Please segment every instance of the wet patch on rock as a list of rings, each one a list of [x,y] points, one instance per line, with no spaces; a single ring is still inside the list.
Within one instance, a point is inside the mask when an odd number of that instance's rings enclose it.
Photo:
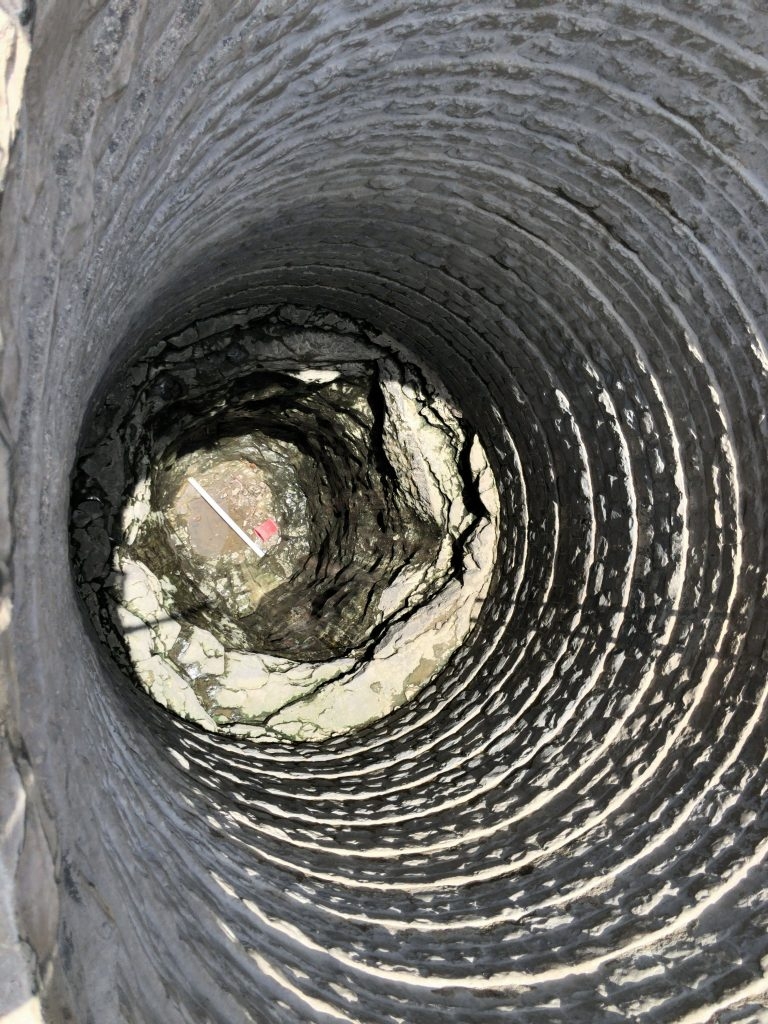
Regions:
[[[400,706],[442,669],[473,628],[490,583],[497,541],[498,495],[482,446],[448,395],[394,340],[332,314],[282,307],[243,310],[194,325],[150,350],[122,373],[85,429],[73,482],[71,537],[75,578],[98,635],[127,672],[163,706],[211,730],[246,736],[316,740],[359,728]],[[262,550],[260,557],[222,517],[221,510]]]

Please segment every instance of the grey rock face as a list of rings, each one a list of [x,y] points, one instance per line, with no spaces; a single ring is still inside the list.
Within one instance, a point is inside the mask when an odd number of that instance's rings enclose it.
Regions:
[[[766,732],[768,306],[764,262],[768,231],[766,14],[762,4],[557,2],[548,4],[295,2],[226,3],[48,0],[24,15],[34,42],[0,215],[1,440],[11,455],[1,557],[13,572],[13,614],[2,650],[9,752],[2,804],[19,808],[4,836],[3,859],[15,874],[18,933],[49,1021],[145,1024],[315,1022],[763,1021],[768,1003]],[[289,305],[372,323],[436,371],[481,439],[499,489],[500,537],[494,577],[478,625],[443,670],[394,713],[356,733],[310,744],[276,739],[256,745],[173,718],[127,679],[96,642],[75,588],[68,547],[70,478],[80,435],[115,368],[195,323],[251,307]],[[20,1009],[26,993],[3,986],[8,1011]]]
[[[246,310],[194,324],[131,366],[122,367],[84,431],[73,478],[71,532],[75,577],[97,637],[132,677],[164,706],[206,729],[257,740],[279,737],[318,740],[356,730],[398,708],[444,668],[477,623],[491,581],[498,538],[499,496],[482,445],[428,374],[408,362],[395,340],[350,322],[340,334],[337,315],[291,308]],[[251,548],[254,527],[273,514],[273,539]]]

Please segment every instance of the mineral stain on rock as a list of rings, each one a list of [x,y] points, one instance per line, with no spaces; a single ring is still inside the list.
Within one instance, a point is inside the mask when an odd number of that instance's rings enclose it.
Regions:
[[[440,385],[393,340],[330,314],[284,307],[241,311],[198,324],[160,344],[121,375],[83,436],[72,491],[71,539],[76,577],[95,629],[129,674],[162,705],[208,729],[251,737],[317,740],[359,728],[403,704],[440,671],[474,626],[490,583],[497,540],[498,495],[482,446]],[[191,486],[194,478],[249,537],[269,523],[264,557],[259,557]]]

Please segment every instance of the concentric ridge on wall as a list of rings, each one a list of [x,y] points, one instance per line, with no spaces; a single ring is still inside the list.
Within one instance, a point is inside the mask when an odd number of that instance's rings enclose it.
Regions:
[[[750,1022],[768,1019],[766,728],[768,310],[764,245],[768,230],[768,15],[758,2],[367,3],[326,0],[164,4],[51,0],[38,5],[21,119],[2,202],[0,288],[4,422],[13,444],[12,517],[14,599],[8,737],[27,803],[16,878],[18,921],[51,1022],[396,1022]],[[359,732],[312,744],[260,743],[202,731],[159,708],[102,653],[83,617],[71,575],[67,539],[70,476],[81,431],[116,367],[191,324],[255,305],[334,310],[389,334],[438,375],[482,440],[500,490],[500,543],[494,577],[478,625],[443,671],[410,702]]]

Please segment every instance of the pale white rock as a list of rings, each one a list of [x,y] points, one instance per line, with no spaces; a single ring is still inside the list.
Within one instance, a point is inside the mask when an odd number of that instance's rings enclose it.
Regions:
[[[18,21],[0,7],[0,189],[5,176],[11,144],[16,132],[19,110],[21,105],[24,81],[30,53],[30,46],[27,34]]]
[[[304,382],[315,383],[329,383],[339,378],[340,374],[339,370],[325,369],[317,369],[313,370],[308,370],[298,371],[289,375]]]
[[[121,587],[123,604],[146,622],[156,621],[166,614],[163,607],[163,592],[159,579],[141,562],[123,558],[116,567],[122,574]]]
[[[354,659],[338,659],[325,663],[302,663],[267,655],[231,653],[227,654],[227,669],[215,693],[216,702],[223,707],[237,709],[247,716],[258,719],[277,711],[287,703],[300,697],[326,682],[337,679],[353,670],[355,666]]]
[[[153,654],[153,638],[152,633],[143,620],[123,606],[116,606],[116,612],[122,633],[132,661],[135,665],[150,658]]]
[[[410,603],[416,603],[421,600],[425,585],[424,572],[422,567],[410,567],[406,566],[397,574],[395,578],[381,594],[379,600],[379,613],[382,618],[387,618]]]
[[[151,485],[149,479],[145,479],[139,481],[134,488],[131,496],[124,506],[121,519],[122,528],[125,541],[128,545],[132,545],[135,541],[142,524],[146,521],[151,511]]]
[[[494,520],[500,513],[500,499],[496,482],[483,447],[476,435],[471,445],[469,458],[471,471],[481,500],[490,517]]]
[[[212,718],[205,710],[188,682],[162,657],[153,656],[135,665],[136,671],[145,687],[159,703],[180,716],[197,723],[207,730],[216,731],[216,726]]]
[[[152,631],[154,639],[154,646],[156,653],[169,654],[179,638],[181,631],[181,627],[179,623],[172,618],[168,617],[160,620],[152,624]]]
[[[127,587],[130,596],[125,605],[115,605],[121,629],[131,652],[131,657],[135,660],[135,651],[140,643],[143,648],[149,644],[154,654],[168,654],[178,639],[181,629],[180,625],[166,613],[162,605],[163,592],[159,580],[140,562],[123,562],[127,569],[122,581],[124,595]]]
[[[137,676],[143,687],[165,707],[209,729],[215,729],[215,723],[205,710],[187,682],[166,659],[154,653],[156,642],[153,632],[142,620],[124,607],[118,606],[116,610],[125,641]]]
[[[428,407],[412,383],[401,384],[399,371],[385,362],[382,366],[380,384],[387,410],[383,426],[383,446],[387,456],[397,475],[400,488],[407,501],[424,520],[442,523],[448,518],[448,511],[452,502],[461,499],[463,487],[456,462],[456,438],[439,419],[428,412]],[[453,418],[445,404],[441,402],[447,422]]]
[[[191,633],[185,640],[179,652],[174,655],[174,660],[178,666],[188,670],[193,666],[197,666],[199,671],[194,674],[221,675],[225,670],[225,650],[221,643],[209,632],[198,627],[191,627]]]

